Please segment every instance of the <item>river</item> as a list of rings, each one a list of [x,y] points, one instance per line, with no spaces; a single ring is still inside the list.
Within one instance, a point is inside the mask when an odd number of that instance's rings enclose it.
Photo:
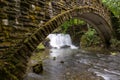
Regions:
[[[37,52],[32,56],[30,60],[29,65],[30,66],[36,63],[40,60],[43,60],[43,72],[41,74],[37,74],[33,73],[31,69],[29,69],[24,80],[120,80],[120,54],[110,55],[112,54],[104,54],[97,52],[88,52],[80,49],[76,49],[64,48],[62,49],[47,49],[44,51]]]

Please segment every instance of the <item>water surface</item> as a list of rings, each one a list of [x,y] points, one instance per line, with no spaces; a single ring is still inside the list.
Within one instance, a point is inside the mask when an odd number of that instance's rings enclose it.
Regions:
[[[40,52],[35,54],[34,57],[36,57],[37,56],[37,58],[36,60],[32,58],[30,61],[34,64],[36,61],[38,59],[42,59],[41,58],[41,55],[44,55],[48,57],[44,57],[43,61],[43,65],[44,69],[43,73],[39,74],[36,74],[31,71],[30,70],[24,80],[120,80],[120,54],[114,55],[104,55],[104,54],[88,52],[83,50],[77,49],[71,49],[67,48],[65,49],[54,49],[48,50],[45,52],[44,53]]]

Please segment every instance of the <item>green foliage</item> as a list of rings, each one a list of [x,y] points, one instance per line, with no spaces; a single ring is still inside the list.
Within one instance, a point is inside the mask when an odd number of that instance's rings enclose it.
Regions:
[[[99,44],[100,42],[100,37],[99,37],[95,34],[97,33],[95,29],[89,27],[87,32],[82,36],[81,41],[81,46],[84,47],[88,47],[94,45],[94,46]]]
[[[37,47],[37,49],[45,49],[45,47],[41,42]]]
[[[70,26],[77,25],[85,24],[85,22],[81,20],[77,19],[70,19],[69,21],[65,21],[61,26],[61,27],[63,31],[63,33],[66,33],[67,30]]]
[[[89,28],[88,27],[88,31],[85,33],[86,39],[88,43],[87,47],[88,46],[89,46],[93,43],[95,36],[94,36],[96,32],[95,29]]]
[[[102,0],[105,5],[109,8],[111,12],[111,16],[113,28],[116,34],[117,39],[119,39],[120,40],[119,36],[120,38],[119,34],[120,36],[120,0]]]
[[[113,12],[116,17],[120,18],[120,0],[102,0],[104,4],[108,6],[109,9]]]
[[[112,49],[113,48],[117,47],[120,48],[120,41],[119,41],[116,39],[112,39],[110,40],[111,44]]]

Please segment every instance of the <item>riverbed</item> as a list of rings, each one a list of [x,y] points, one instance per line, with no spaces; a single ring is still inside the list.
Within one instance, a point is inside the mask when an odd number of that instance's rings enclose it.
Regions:
[[[120,80],[120,55],[119,53],[111,54],[105,54],[97,52],[90,52],[83,50],[79,49],[75,49],[65,48],[63,49],[47,49],[43,51],[35,52],[33,56],[32,56],[30,60],[29,65],[28,71],[24,79],[25,80]],[[39,74],[35,74],[30,67],[38,62],[42,60],[43,66],[43,72]]]

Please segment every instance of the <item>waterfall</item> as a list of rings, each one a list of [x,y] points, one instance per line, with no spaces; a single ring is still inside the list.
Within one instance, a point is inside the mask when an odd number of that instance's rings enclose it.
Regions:
[[[67,46],[73,49],[77,49],[79,47],[74,46],[72,43],[71,38],[69,34],[50,34],[46,37],[50,39],[50,46],[53,46],[51,47],[59,49],[66,46]]]

